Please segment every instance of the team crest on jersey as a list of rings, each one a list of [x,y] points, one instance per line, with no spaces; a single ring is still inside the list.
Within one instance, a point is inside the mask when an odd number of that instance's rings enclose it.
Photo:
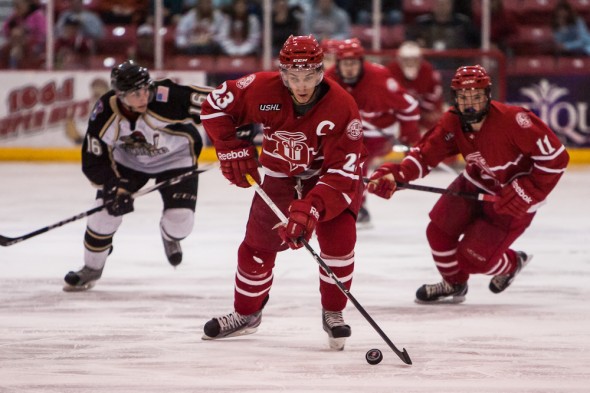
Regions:
[[[253,74],[251,74],[247,76],[242,78],[237,81],[236,86],[240,89],[244,89],[251,84],[254,80],[256,76]]]
[[[91,114],[90,119],[92,121],[94,121],[99,114],[103,112],[104,108],[104,106],[102,102],[102,100],[98,100],[95,104]]]
[[[160,135],[156,133],[153,137],[153,143],[149,143],[143,133],[139,131],[134,131],[129,135],[121,136],[118,140],[124,143],[117,145],[128,154],[135,156],[147,156],[152,157],[164,154],[169,152],[169,148],[165,147],[158,148],[158,144]]]
[[[308,139],[305,134],[301,132],[275,131],[270,135],[270,141],[274,142],[274,146],[269,147],[268,151],[272,151],[271,155],[289,162],[291,171],[300,166],[306,167],[309,163],[310,151],[310,147],[304,142]]]
[[[352,140],[356,140],[360,139],[363,133],[362,131],[363,129],[361,121],[358,119],[353,119],[348,125],[346,131],[347,136]]]
[[[465,156],[465,161],[467,165],[473,165],[479,168],[484,172],[490,176],[490,177],[495,179],[495,175],[489,166],[484,158],[478,150]]]
[[[530,117],[527,113],[523,112],[519,112],[516,116],[516,120],[519,125],[523,128],[528,128],[532,126],[532,122]]]
[[[389,91],[396,92],[400,89],[399,84],[394,78],[389,78],[386,80],[386,84]]]

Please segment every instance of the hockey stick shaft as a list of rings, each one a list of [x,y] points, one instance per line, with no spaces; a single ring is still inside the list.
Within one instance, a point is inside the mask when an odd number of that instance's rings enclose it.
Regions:
[[[23,241],[47,232],[51,230],[65,225],[72,222],[94,214],[100,211],[107,206],[103,204],[63,220],[18,237],[12,238],[0,235],[0,246],[6,247]],[[136,198],[168,186],[179,183],[187,178],[192,177],[209,169],[209,167],[202,169],[196,169],[185,173],[173,178],[168,179],[154,185],[138,191],[132,195],[134,199]]]
[[[389,338],[374,320],[345,286],[321,257],[314,250],[305,239],[300,239],[304,246],[309,252],[324,271],[336,284],[340,290],[351,302],[393,351],[406,364],[411,365],[412,362],[405,348],[400,351]],[[284,213],[278,207],[255,180],[248,174],[246,174],[246,179],[254,188],[256,192],[283,223],[287,224],[288,220]]]
[[[408,189],[428,192],[442,194],[446,194],[464,198],[471,199],[488,202],[494,202],[499,198],[496,196],[483,193],[474,193],[450,190],[442,188],[412,184],[404,182],[396,182],[397,187],[401,189]],[[367,178],[363,178],[364,182],[367,183],[371,182],[371,180]]]
[[[498,199],[496,196],[483,193],[474,193],[458,191],[448,190],[448,189],[419,185],[401,182],[396,182],[397,187],[402,188],[435,193],[451,195],[468,199],[471,199],[488,202],[494,202]]]

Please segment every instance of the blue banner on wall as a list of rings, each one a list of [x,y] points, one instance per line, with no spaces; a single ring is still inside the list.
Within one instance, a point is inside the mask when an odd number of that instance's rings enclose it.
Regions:
[[[509,77],[507,83],[507,101],[511,104],[525,107],[531,110],[545,122],[567,146],[576,147],[590,147],[590,131],[588,115],[588,105],[590,101],[590,75],[550,76],[537,76],[527,76]]]

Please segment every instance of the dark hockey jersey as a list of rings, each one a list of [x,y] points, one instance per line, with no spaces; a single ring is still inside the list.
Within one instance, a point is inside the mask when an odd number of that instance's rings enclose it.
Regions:
[[[115,93],[111,90],[99,99],[92,110],[82,148],[82,170],[89,180],[96,185],[102,185],[107,179],[118,175],[115,163],[149,175],[153,175],[174,169],[195,167],[203,144],[202,139],[196,126],[200,121],[201,104],[212,89],[204,87],[179,85],[168,79],[155,81],[154,97],[149,104],[146,112],[133,121],[123,115]]]

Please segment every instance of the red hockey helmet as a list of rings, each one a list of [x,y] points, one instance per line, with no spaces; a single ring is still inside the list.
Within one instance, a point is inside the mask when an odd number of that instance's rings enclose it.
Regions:
[[[463,124],[467,126],[463,129],[471,130],[470,124],[481,122],[488,113],[490,108],[491,94],[491,79],[484,68],[478,64],[473,66],[463,66],[458,68],[451,82],[452,95],[455,102],[455,106]],[[470,104],[463,104],[463,111],[459,104],[457,96],[461,90],[470,90],[473,89],[483,89],[486,95],[482,95],[481,102],[471,100]],[[474,108],[479,105],[480,111]]]
[[[457,69],[451,83],[451,87],[453,90],[472,89],[489,89],[491,85],[491,79],[484,68],[478,64],[473,66],[462,66]]]
[[[337,49],[337,60],[348,59],[363,59],[365,52],[363,46],[358,38],[351,38],[340,42]]]
[[[295,36],[291,35],[284,44],[279,54],[279,65],[280,69],[317,69],[323,67],[323,51],[316,39],[311,34],[307,36]]]
[[[320,42],[320,46],[322,47],[324,54],[335,53],[337,52],[338,48],[338,47],[342,42],[342,40],[332,39],[324,39]]]

